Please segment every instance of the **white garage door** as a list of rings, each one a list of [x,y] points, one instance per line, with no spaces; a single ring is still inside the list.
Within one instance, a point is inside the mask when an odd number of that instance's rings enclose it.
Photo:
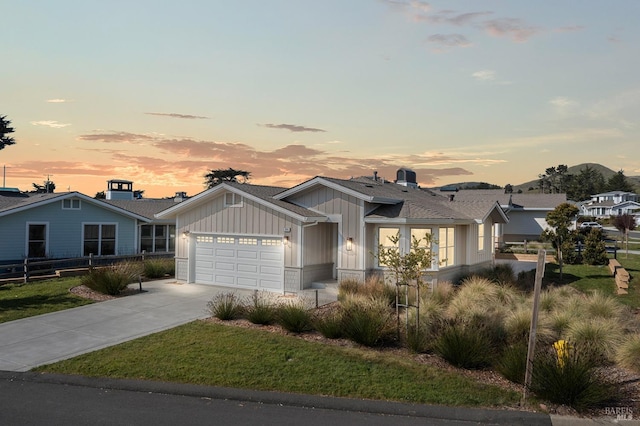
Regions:
[[[196,236],[195,283],[222,285],[246,288],[283,290],[284,274],[284,252],[281,238],[275,237],[214,236],[202,236]]]

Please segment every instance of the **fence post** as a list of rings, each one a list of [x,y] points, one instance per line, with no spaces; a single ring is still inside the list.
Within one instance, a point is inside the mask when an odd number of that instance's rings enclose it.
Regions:
[[[24,279],[24,283],[27,283],[29,279],[29,271],[28,262],[28,258],[25,258],[24,260],[23,267]]]
[[[144,263],[145,257],[146,250],[142,250],[142,254],[141,259]]]
[[[89,262],[88,266],[89,272],[91,272],[93,268],[93,253],[90,253],[89,255],[88,262]]]

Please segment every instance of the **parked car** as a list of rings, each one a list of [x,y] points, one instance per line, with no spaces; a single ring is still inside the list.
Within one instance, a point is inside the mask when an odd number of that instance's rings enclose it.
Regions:
[[[584,222],[580,224],[580,229],[596,228],[601,229],[604,227],[597,222]]]

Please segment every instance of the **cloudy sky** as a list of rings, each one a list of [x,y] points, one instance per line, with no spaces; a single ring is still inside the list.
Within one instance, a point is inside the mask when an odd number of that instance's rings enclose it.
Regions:
[[[349,0],[200,0],[23,1],[2,1],[0,89],[0,114],[12,120],[17,144],[0,151],[0,167],[6,165],[6,186],[28,190],[50,176],[60,192],[69,188],[91,195],[106,188],[107,179],[129,179],[148,196],[167,196],[182,190],[192,195],[203,190],[203,176],[208,170],[231,167],[252,172],[252,183],[288,186],[317,175],[345,178],[373,173],[392,179],[398,166],[413,168],[424,187],[471,180],[513,185],[532,180],[548,166],[597,162],[631,176],[640,175],[639,131],[640,103],[640,4],[637,0],[487,1]]]

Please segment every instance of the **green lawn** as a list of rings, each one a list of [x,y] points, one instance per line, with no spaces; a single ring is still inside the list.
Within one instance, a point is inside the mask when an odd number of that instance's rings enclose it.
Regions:
[[[453,406],[516,407],[520,397],[518,393],[506,391],[498,387],[483,385],[460,375],[416,362],[404,354],[394,354],[390,352],[332,346],[259,330],[246,329],[201,321],[197,321],[180,327],[37,369],[41,371],[89,376],[154,380],[322,395],[448,405]]]
[[[616,286],[615,281],[609,270],[608,266],[570,265],[564,265],[563,270],[563,281],[559,280],[559,268],[557,264],[547,264],[545,270],[545,275],[544,282],[551,284],[567,284],[572,286],[581,291],[586,292],[597,290],[610,295],[615,295],[616,299],[622,303],[633,308],[640,308],[640,255],[629,254],[628,256],[622,252],[618,252],[617,259],[630,274],[632,278],[628,290],[629,294],[625,295],[616,295]]]
[[[76,296],[69,292],[70,288],[80,285],[80,278],[74,277],[34,282],[23,284],[7,284],[0,286],[0,323],[18,319],[71,308],[92,303],[92,301]]]

